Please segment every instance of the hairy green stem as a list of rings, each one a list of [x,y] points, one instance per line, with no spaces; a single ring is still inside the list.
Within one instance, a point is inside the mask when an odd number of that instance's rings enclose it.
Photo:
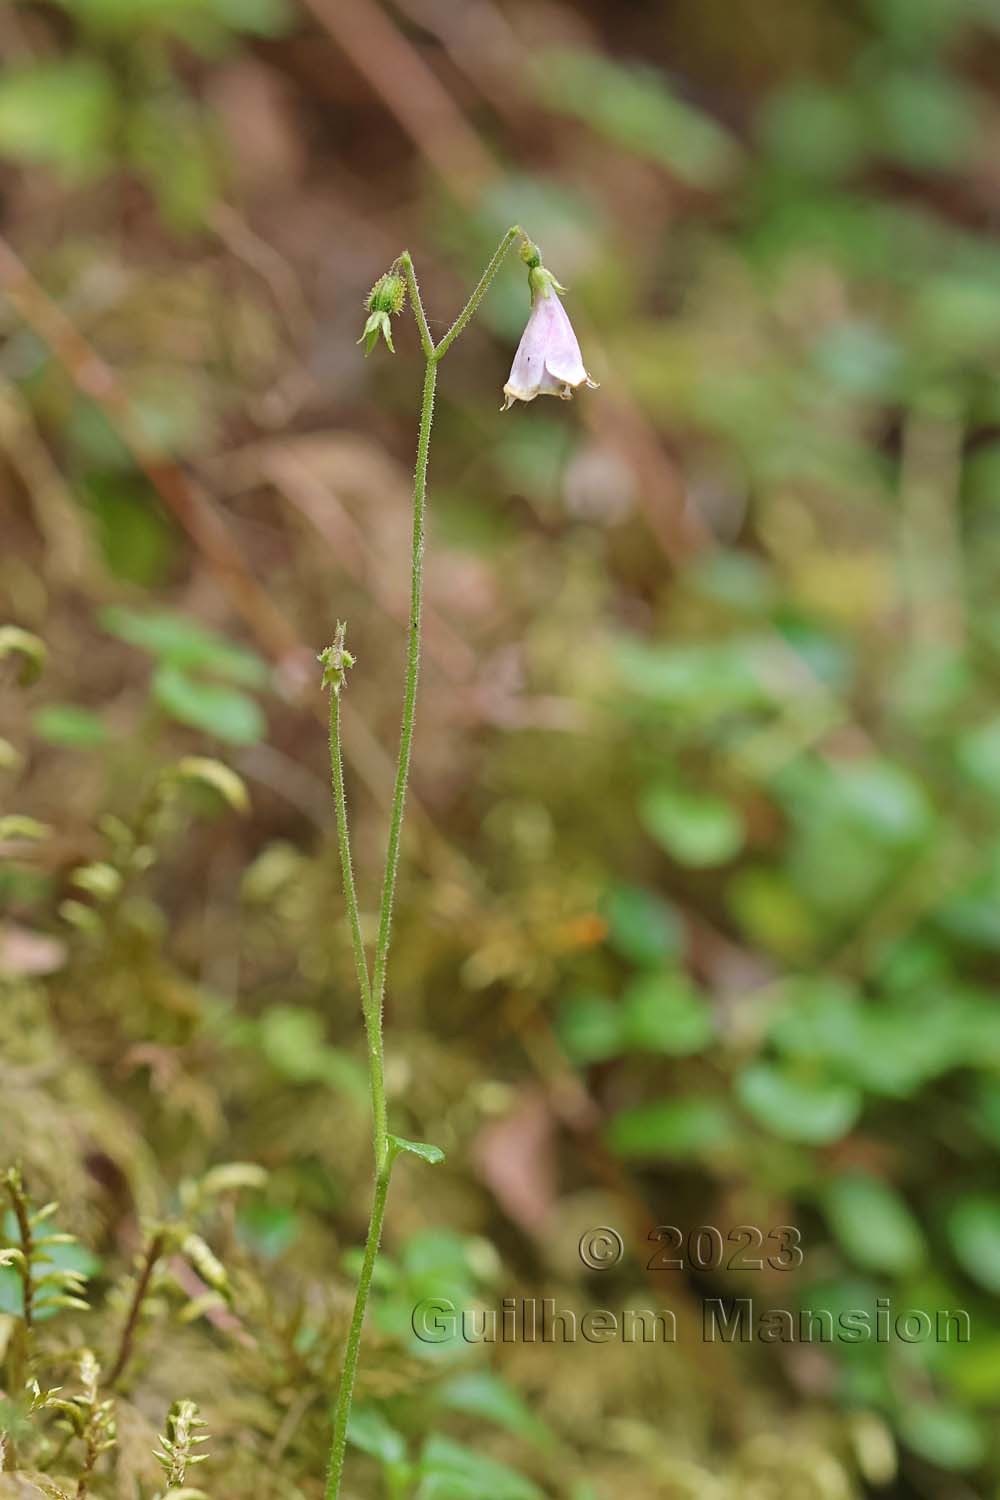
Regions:
[[[342,877],[351,930],[352,943],[366,1031],[375,1156],[379,1160],[387,1134],[387,1118],[384,1083],[384,1070],[380,1015],[373,1007],[372,989],[365,952],[351,853],[343,767],[340,689],[334,686],[330,692],[330,759]]]
[[[442,337],[435,349],[435,358],[440,359],[471,320],[498,270],[515,238],[519,235],[524,236],[523,230],[517,225],[513,225],[507,231],[468,301],[451,327]]]
[[[339,1389],[334,1411],[331,1450],[324,1500],[337,1500],[343,1470],[349,1422],[366,1308],[380,1242],[391,1169],[391,1156],[384,1170],[377,1175],[368,1231],[352,1317],[346,1345]]]
[[[388,1132],[384,1077],[383,1010],[396,883],[414,729],[420,659],[427,476],[438,363],[473,316],[515,238],[524,232],[514,225],[507,232],[461,313],[436,347],[433,343],[409,252],[404,251],[395,263],[404,273],[426,363],[419,426],[414,483],[410,607],[403,712],[378,921],[373,971],[369,977],[353,871],[343,770],[339,695],[343,684],[342,662],[336,663],[331,691],[330,726],[331,769],[341,866],[367,1037],[375,1162],[375,1186],[371,1215],[334,1412],[325,1500],[338,1500],[343,1471],[349,1422],[367,1304],[380,1242],[390,1179],[396,1150]],[[338,638],[342,650],[342,630]]]
[[[413,538],[407,668],[401,733],[379,917],[373,982],[369,982],[353,878],[340,737],[339,687],[331,688],[331,762],[340,854],[367,1034],[377,1182],[334,1413],[325,1500],[338,1500],[365,1313],[380,1240],[393,1159],[387,1127],[385,1094],[382,1013],[395,886],[413,734],[419,669],[425,530],[426,483],[437,367],[436,357],[427,357],[418,441],[413,504]],[[411,294],[415,310],[422,309],[414,278]]]
[[[426,484],[437,370],[437,356],[427,359],[423,391],[414,485],[410,609],[406,676],[401,730],[376,942],[372,987],[374,1008],[377,1012],[380,1035],[398,862],[413,737],[420,658],[420,636],[422,611]],[[377,1170],[381,1172],[384,1158],[377,1158]]]
[[[434,356],[435,348],[423,306],[410,251],[404,251],[399,258],[399,263],[403,268],[410,294],[411,301],[423,351],[428,361]]]

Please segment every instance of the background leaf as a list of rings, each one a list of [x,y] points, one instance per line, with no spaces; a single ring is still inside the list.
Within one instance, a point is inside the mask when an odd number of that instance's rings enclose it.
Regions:
[[[157,704],[171,717],[184,724],[235,745],[253,744],[263,737],[266,727],[264,717],[255,700],[237,689],[200,680],[176,666],[166,665],[157,669],[152,682],[152,693]]]

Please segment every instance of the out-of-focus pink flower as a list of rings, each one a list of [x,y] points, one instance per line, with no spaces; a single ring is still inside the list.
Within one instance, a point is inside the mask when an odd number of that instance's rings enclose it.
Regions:
[[[503,410],[510,408],[517,400],[529,402],[539,395],[551,395],[570,400],[575,389],[582,385],[593,388],[597,386],[584,367],[578,341],[559,295],[563,290],[551,273],[538,263],[530,266],[529,279],[532,301],[530,315],[515,355],[508,380],[503,389],[505,400]]]

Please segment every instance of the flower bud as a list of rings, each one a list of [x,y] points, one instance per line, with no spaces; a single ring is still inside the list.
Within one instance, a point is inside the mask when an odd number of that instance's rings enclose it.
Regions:
[[[347,670],[355,665],[355,657],[347,649],[345,644],[346,630],[346,622],[338,622],[334,642],[321,653],[318,658],[324,667],[322,685],[331,688],[338,697],[346,683]]]
[[[370,291],[365,304],[369,314],[362,336],[357,342],[364,343],[366,357],[374,348],[381,334],[391,352],[395,353],[391,335],[390,314],[398,314],[402,310],[405,300],[406,287],[403,278],[393,270],[381,276]]]

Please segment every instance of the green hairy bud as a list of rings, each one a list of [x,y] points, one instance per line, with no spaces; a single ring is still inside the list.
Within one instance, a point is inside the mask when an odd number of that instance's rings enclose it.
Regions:
[[[406,291],[405,283],[402,277],[393,270],[382,275],[373,286],[366,300],[366,307],[370,315],[358,344],[364,343],[366,356],[371,353],[378,341],[380,335],[384,338],[390,352],[395,352],[391,334],[390,315],[400,314],[404,306]]]

